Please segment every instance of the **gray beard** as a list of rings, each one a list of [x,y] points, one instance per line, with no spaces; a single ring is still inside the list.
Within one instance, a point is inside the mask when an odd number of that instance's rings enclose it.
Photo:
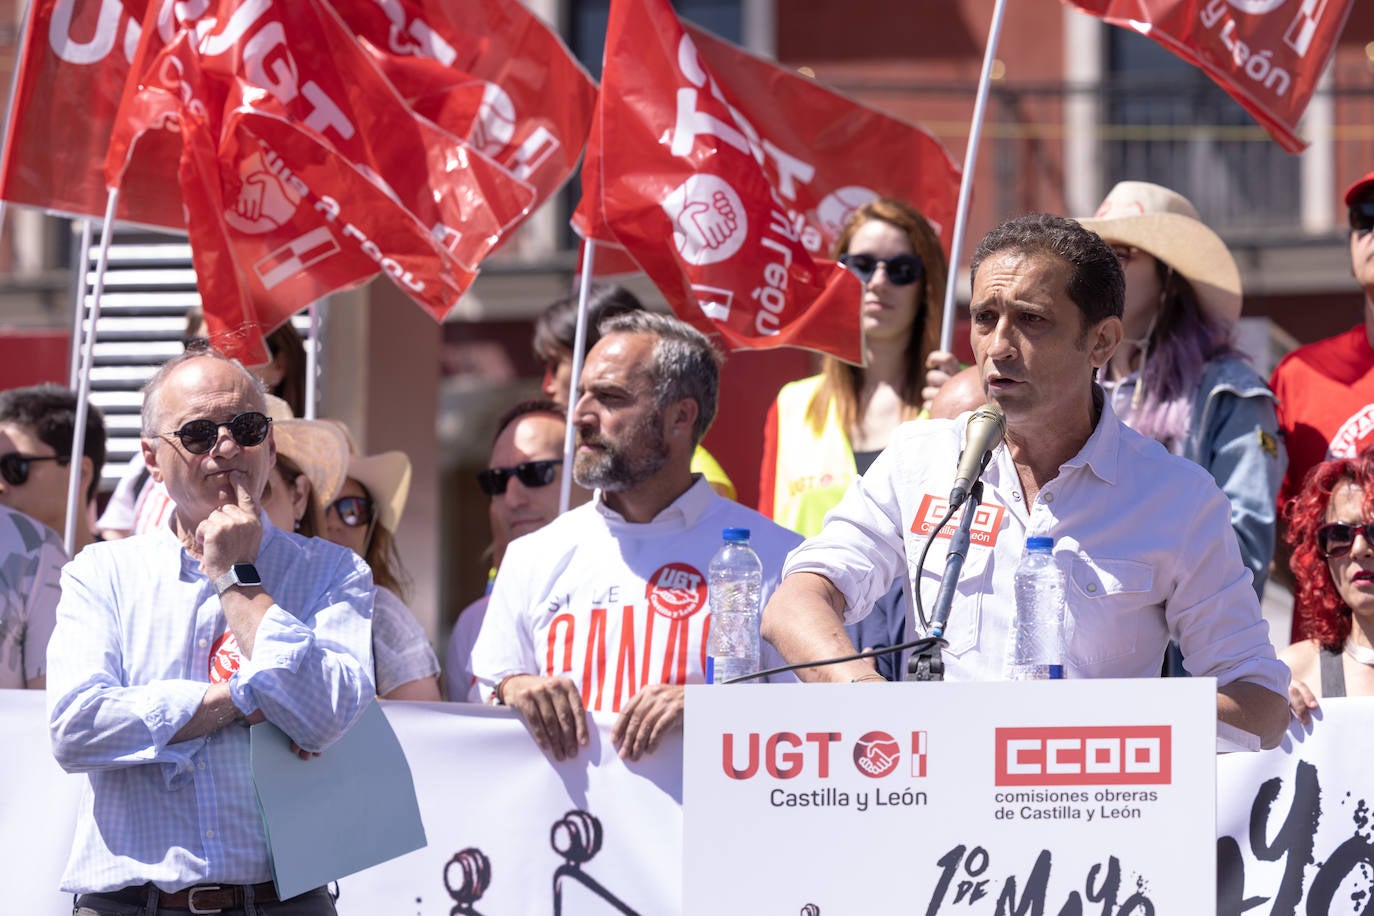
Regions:
[[[593,440],[593,444],[603,446],[603,451],[577,454],[574,469],[574,478],[579,485],[589,488],[598,488],[605,492],[622,492],[649,479],[666,465],[670,453],[661,430],[662,415],[655,415],[630,434],[629,440],[636,445],[638,454],[631,455],[622,447],[616,447],[600,439]]]

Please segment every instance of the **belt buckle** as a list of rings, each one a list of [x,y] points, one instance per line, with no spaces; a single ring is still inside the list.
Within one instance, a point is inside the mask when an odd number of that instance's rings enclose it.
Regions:
[[[195,901],[197,893],[202,892],[212,892],[222,890],[221,885],[198,885],[189,889],[187,893],[187,903],[189,911],[193,914],[217,914],[223,912],[223,908],[203,909],[198,907]]]

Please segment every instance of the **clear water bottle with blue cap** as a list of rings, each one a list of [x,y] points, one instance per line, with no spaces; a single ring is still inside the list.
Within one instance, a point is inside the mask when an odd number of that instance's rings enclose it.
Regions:
[[[1027,538],[1022,556],[1015,573],[1016,618],[1007,653],[1007,675],[1015,680],[1060,679],[1065,678],[1063,633],[1066,605],[1066,579],[1053,558],[1053,538],[1034,536]]]
[[[708,597],[711,616],[707,653],[706,683],[719,683],[759,671],[762,564],[749,542],[750,532],[748,528],[730,527],[723,530],[723,543],[710,562],[708,578]]]

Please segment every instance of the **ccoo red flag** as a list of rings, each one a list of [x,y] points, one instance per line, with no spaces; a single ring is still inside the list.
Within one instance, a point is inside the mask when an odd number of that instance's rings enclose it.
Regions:
[[[1062,1],[1114,24],[1146,35],[1204,71],[1249,113],[1289,152],[1300,152],[1308,145],[1296,135],[1297,125],[1334,50],[1336,42],[1355,0],[1088,0]]]
[[[135,50],[140,40],[146,0],[30,0],[8,121],[5,160],[0,169],[0,200],[91,218],[103,217],[108,193],[101,170]],[[174,133],[164,133],[150,139],[127,169],[116,216],[120,219],[163,228],[181,228],[184,224],[180,197],[168,178],[175,172],[180,144]]]
[[[584,237],[622,244],[648,274],[680,317],[705,329],[720,332],[731,348],[807,347],[859,363],[862,353],[858,282],[820,257],[829,251],[853,208],[882,195],[914,202],[949,241],[958,191],[958,170],[940,144],[926,132],[865,107],[679,21],[664,1],[625,3],[612,0],[602,91],[583,170],[583,197],[573,221]]]

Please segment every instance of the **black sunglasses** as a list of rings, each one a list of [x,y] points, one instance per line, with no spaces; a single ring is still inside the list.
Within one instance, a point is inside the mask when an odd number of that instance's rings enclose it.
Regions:
[[[546,486],[554,480],[556,468],[562,465],[562,459],[528,461],[512,467],[495,467],[486,469],[476,474],[478,485],[486,496],[493,497],[505,493],[510,479],[514,475],[524,486],[533,488]]]
[[[1374,229],[1374,201],[1362,201],[1349,206],[1348,216],[1350,229],[1355,233],[1363,235]]]
[[[218,441],[220,427],[226,427],[237,445],[245,448],[259,445],[265,440],[271,422],[270,418],[259,412],[244,412],[225,422],[218,422],[208,419],[189,420],[177,430],[169,434],[176,436],[187,451],[195,456],[208,453]]]
[[[1374,521],[1367,521],[1360,525],[1352,525],[1338,522],[1325,524],[1316,530],[1316,539],[1319,552],[1328,559],[1346,556],[1352,550],[1356,533],[1361,533],[1369,546],[1374,547]]]
[[[373,516],[373,503],[370,498],[359,496],[346,496],[335,500],[327,506],[326,512],[331,510],[335,512],[343,524],[349,527],[360,527],[370,523]]]
[[[56,455],[50,456],[40,456],[26,455],[16,452],[11,452],[0,457],[0,474],[6,482],[12,486],[23,486],[27,481],[29,476],[31,463],[39,461],[55,461],[62,465],[66,465],[70,460],[69,456]]]
[[[868,254],[844,254],[839,257],[839,263],[851,271],[865,284],[871,281],[879,265],[883,265],[889,282],[896,286],[905,286],[917,282],[924,275],[924,264],[918,256],[905,254],[886,259],[878,258]]]

